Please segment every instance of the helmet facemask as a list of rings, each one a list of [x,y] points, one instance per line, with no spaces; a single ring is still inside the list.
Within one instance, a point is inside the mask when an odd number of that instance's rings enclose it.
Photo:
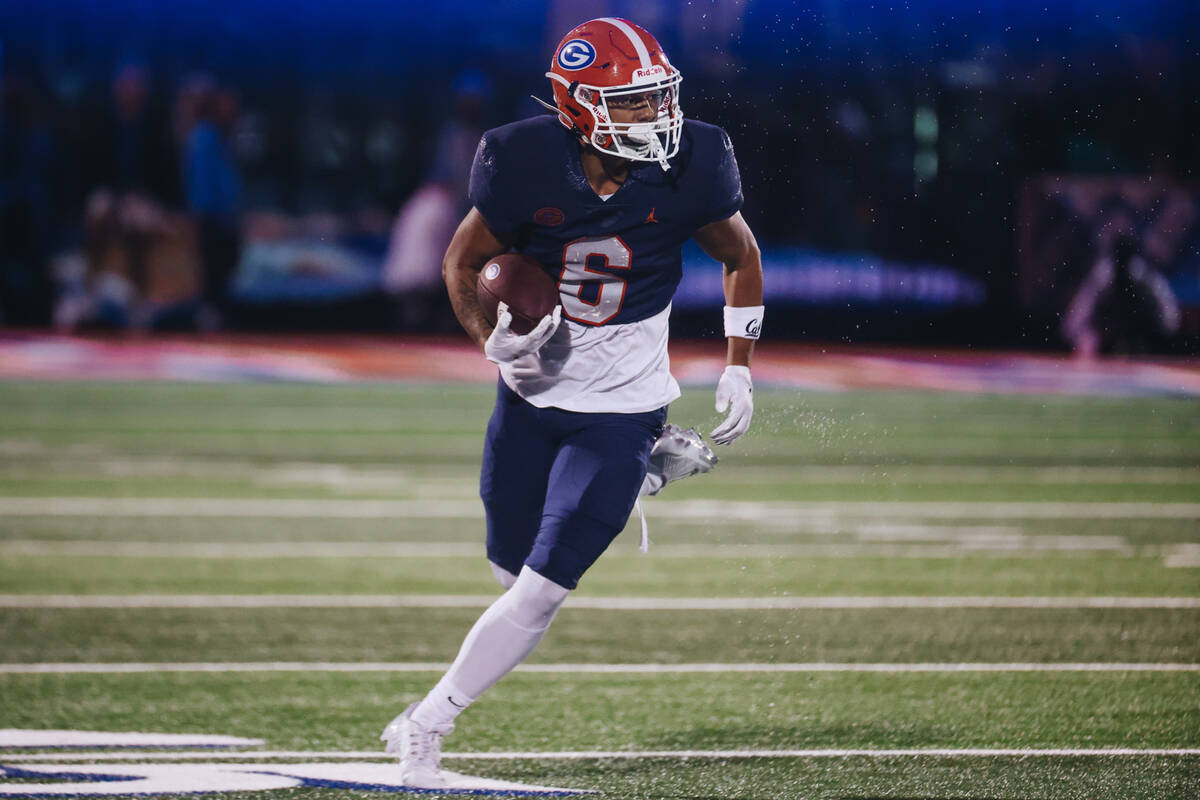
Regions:
[[[602,87],[569,82],[551,71],[547,76],[563,85],[570,97],[592,116],[595,124],[585,138],[598,151],[634,161],[657,162],[665,172],[670,169],[668,160],[678,154],[683,124],[683,114],[678,101],[678,89],[682,77],[676,69],[658,80],[615,87]],[[653,120],[633,122],[614,122],[613,110],[640,108],[646,103],[656,112]]]

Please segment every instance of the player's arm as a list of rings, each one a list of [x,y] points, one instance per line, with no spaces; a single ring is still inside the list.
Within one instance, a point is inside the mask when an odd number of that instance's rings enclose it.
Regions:
[[[483,347],[493,330],[493,326],[486,321],[477,299],[476,288],[479,273],[488,260],[506,252],[511,248],[512,242],[488,228],[483,216],[473,207],[459,225],[445,254],[442,270],[450,300],[458,321],[479,347]]]
[[[479,304],[476,289],[479,273],[488,260],[508,251],[512,244],[511,239],[492,230],[477,209],[472,208],[456,230],[443,261],[443,276],[454,311],[460,323],[490,361],[497,364],[509,362],[539,349],[553,335],[561,320],[561,310],[557,307],[526,335],[516,334],[510,330],[511,316],[503,303],[499,304],[497,323],[493,327],[486,319]]]
[[[763,278],[760,251],[754,236],[739,211],[726,219],[711,223],[699,229],[693,237],[706,253],[723,264],[725,304],[724,316],[727,341],[727,364],[717,388],[716,409],[720,412],[728,411],[727,417],[710,435],[719,444],[728,444],[747,431],[753,413],[752,386],[749,369],[754,346],[761,329],[763,313]]]
[[[732,308],[762,307],[763,301],[763,277],[760,251],[755,238],[741,213],[737,212],[727,219],[712,223],[697,230],[693,237],[705,252],[724,266],[723,282],[726,306]],[[758,334],[756,329],[752,337],[728,335],[727,364],[750,367],[753,346]],[[761,326],[761,314],[756,323]]]

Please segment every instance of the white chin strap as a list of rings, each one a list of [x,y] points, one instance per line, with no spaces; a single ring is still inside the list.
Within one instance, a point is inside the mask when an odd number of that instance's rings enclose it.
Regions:
[[[666,153],[657,135],[652,135],[649,144],[649,156],[657,161],[664,172],[669,171],[670,167]]]

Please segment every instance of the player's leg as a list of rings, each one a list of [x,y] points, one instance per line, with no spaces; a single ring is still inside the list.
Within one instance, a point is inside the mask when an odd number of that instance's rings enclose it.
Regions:
[[[496,404],[487,429],[481,470],[480,493],[485,507],[487,530],[487,553],[495,578],[509,591],[482,615],[465,639],[457,662],[414,712],[415,719],[435,725],[450,721],[486,688],[473,674],[464,675],[458,664],[472,647],[488,650],[495,646],[518,653],[517,662],[527,654],[522,640],[528,637],[519,631],[510,641],[512,648],[503,647],[504,636],[513,632],[501,630],[496,636],[481,633],[486,628],[506,629],[505,621],[511,621],[522,630],[544,631],[542,610],[534,607],[528,615],[512,613],[510,594],[535,607],[557,593],[530,586],[530,578],[522,582],[519,576],[539,531],[549,475],[553,467],[560,432],[545,419],[547,411],[532,406],[499,381]]]
[[[551,471],[541,528],[526,565],[559,585],[573,590],[582,575],[598,558],[626,525],[644,479],[651,450],[664,425],[666,409],[640,414],[602,414],[574,415],[575,430],[563,439]]]
[[[390,749],[403,748],[406,738],[433,740],[450,731],[457,715],[528,656],[538,644],[570,590],[626,524],[644,477],[650,450],[665,420],[665,410],[643,414],[580,414],[545,408],[536,414],[540,426],[551,435],[564,434],[552,466],[541,526],[532,550],[512,587],[485,611],[468,634],[453,665],[425,699],[396,720],[384,734]],[[420,769],[422,779],[437,769]]]
[[[480,486],[487,518],[487,554],[496,579],[509,590],[487,609],[468,634],[453,666],[422,701],[413,704],[386,727],[381,737],[387,744],[387,750],[400,756],[401,778],[409,786],[438,789],[446,784],[440,770],[440,739],[453,730],[453,718],[512,667],[497,669],[497,664],[518,663],[534,648],[567,592],[533,573],[517,577],[538,533],[547,481],[556,450],[555,430],[539,421],[540,410],[520,399],[501,382],[495,408],[487,429]]]
[[[544,411],[523,400],[501,381],[498,386],[495,407],[487,427],[482,459],[480,494],[486,513],[487,555],[497,579],[506,589],[512,585],[532,547],[540,526],[548,479],[558,445],[556,433],[541,420]]]
[[[541,639],[568,593],[566,589],[525,567],[509,590],[488,608],[468,633],[452,666],[425,699],[412,705],[386,727],[381,737],[387,744],[387,752],[399,755],[402,782],[407,786],[422,788],[444,788],[447,782],[440,768],[441,738],[453,731],[453,721],[461,711],[529,655]]]
[[[513,586],[518,576],[501,567],[494,562],[490,562],[491,569],[496,580],[503,588],[507,590]]]
[[[549,472],[549,482],[538,536],[512,587],[486,610],[469,632],[453,665],[429,695],[410,713],[413,721],[432,730],[446,728],[464,709],[529,655],[541,640],[570,589],[624,527],[637,496],[655,438],[661,430],[666,410],[644,414],[580,414],[545,408],[534,414],[545,437],[563,436]]]
[[[529,655],[540,641],[568,593],[625,525],[645,473],[650,450],[662,427],[665,410],[643,414],[581,414],[543,408],[535,414],[541,430],[550,438],[562,437],[550,470],[540,528],[530,553],[511,588],[484,613],[466,637],[454,664],[430,695],[413,714],[416,721],[443,726]]]
[[[469,705],[532,652],[546,631],[567,595],[567,590],[525,566],[511,587],[482,614],[468,633],[453,664],[434,689],[413,713],[418,722],[431,726],[449,724]]]

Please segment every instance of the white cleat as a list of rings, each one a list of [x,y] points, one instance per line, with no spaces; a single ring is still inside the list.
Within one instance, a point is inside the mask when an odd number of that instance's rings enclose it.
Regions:
[[[693,475],[710,471],[719,462],[717,457],[695,429],[683,429],[677,425],[668,423],[660,436],[653,445],[649,460],[647,475],[640,494],[656,495],[667,484]]]
[[[432,789],[449,788],[448,777],[441,769],[441,750],[442,738],[452,732],[455,727],[451,724],[435,728],[426,728],[410,718],[419,703],[415,702],[389,723],[379,738],[386,743],[385,752],[399,756],[400,778],[405,787]]]

